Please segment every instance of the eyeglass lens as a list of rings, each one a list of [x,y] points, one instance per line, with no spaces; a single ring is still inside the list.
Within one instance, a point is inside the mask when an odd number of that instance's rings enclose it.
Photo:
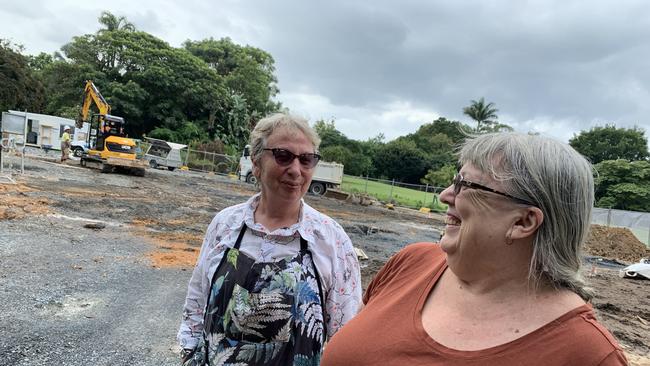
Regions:
[[[460,193],[461,187],[461,181],[462,177],[458,174],[456,175],[455,175],[452,181],[452,184],[454,185],[453,192],[454,190],[454,195],[458,195]]]
[[[270,149],[277,163],[280,165],[286,166],[292,163],[295,158],[298,158],[301,164],[306,167],[314,167],[318,163],[320,156],[316,154],[310,153],[302,154],[298,155],[294,154],[290,151],[283,149]]]

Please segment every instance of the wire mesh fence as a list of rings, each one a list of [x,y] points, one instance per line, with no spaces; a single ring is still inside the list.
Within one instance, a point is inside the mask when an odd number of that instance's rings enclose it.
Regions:
[[[238,166],[238,157],[210,152],[186,149],[182,153],[182,157],[185,165],[191,170],[226,175],[236,173]]]
[[[25,161],[24,163],[25,151],[25,141],[24,134],[7,131],[5,131],[0,124],[0,173],[3,177],[2,181],[8,180],[12,182],[11,175],[13,166],[13,162],[11,158],[12,155],[19,155],[20,157],[19,163],[20,169],[20,173],[24,175],[24,169]],[[5,167],[6,163],[10,165],[6,166]]]
[[[381,179],[345,175],[341,189],[354,193],[363,193],[385,202],[394,202],[401,206],[418,209],[422,207],[428,207],[436,211],[444,211],[447,207],[439,201],[438,196],[446,187],[437,187],[426,185],[411,184]],[[627,228],[642,242],[650,247],[650,213],[629,211],[613,209],[593,208],[592,224]]]
[[[438,195],[446,187],[438,187],[427,185],[405,183],[392,180],[379,179],[375,178],[344,175],[343,183],[341,188],[346,191],[354,193],[359,193],[374,197],[380,201],[396,203],[401,206],[418,209],[423,207],[427,207],[436,211],[444,211],[447,207],[438,200]]]

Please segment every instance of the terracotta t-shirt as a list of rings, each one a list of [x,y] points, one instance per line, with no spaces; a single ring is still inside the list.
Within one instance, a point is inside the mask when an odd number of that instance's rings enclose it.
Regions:
[[[479,351],[461,351],[448,348],[436,342],[427,334],[422,325],[421,313],[425,300],[442,273],[447,267],[445,254],[436,243],[416,243],[408,246],[392,257],[378,273],[369,286],[364,296],[365,307],[360,313],[335,334],[327,345],[321,362],[322,366],[345,365],[500,365],[582,365],[627,365],[621,349],[610,333],[596,321],[592,308],[588,305],[581,306],[563,315],[554,321],[512,342]]]

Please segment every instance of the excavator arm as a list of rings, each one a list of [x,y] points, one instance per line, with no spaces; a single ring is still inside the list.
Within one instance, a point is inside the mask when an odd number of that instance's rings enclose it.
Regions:
[[[97,88],[91,80],[87,80],[85,85],[83,97],[82,102],[82,108],[76,120],[75,124],[77,128],[83,128],[83,123],[89,120],[90,107],[93,102],[98,109],[100,115],[110,114],[111,108]]]

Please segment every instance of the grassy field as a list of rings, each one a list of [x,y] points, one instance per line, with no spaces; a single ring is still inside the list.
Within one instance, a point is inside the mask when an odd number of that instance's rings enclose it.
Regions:
[[[445,212],[447,206],[440,203],[436,194],[423,192],[418,190],[401,187],[396,186],[392,188],[392,197],[391,194],[391,185],[374,181],[367,181],[364,179],[348,176],[344,176],[343,181],[341,185],[341,189],[347,192],[354,193],[365,193],[378,199],[386,202],[392,200],[396,202],[399,206],[411,207],[413,208],[428,207],[435,211]]]

